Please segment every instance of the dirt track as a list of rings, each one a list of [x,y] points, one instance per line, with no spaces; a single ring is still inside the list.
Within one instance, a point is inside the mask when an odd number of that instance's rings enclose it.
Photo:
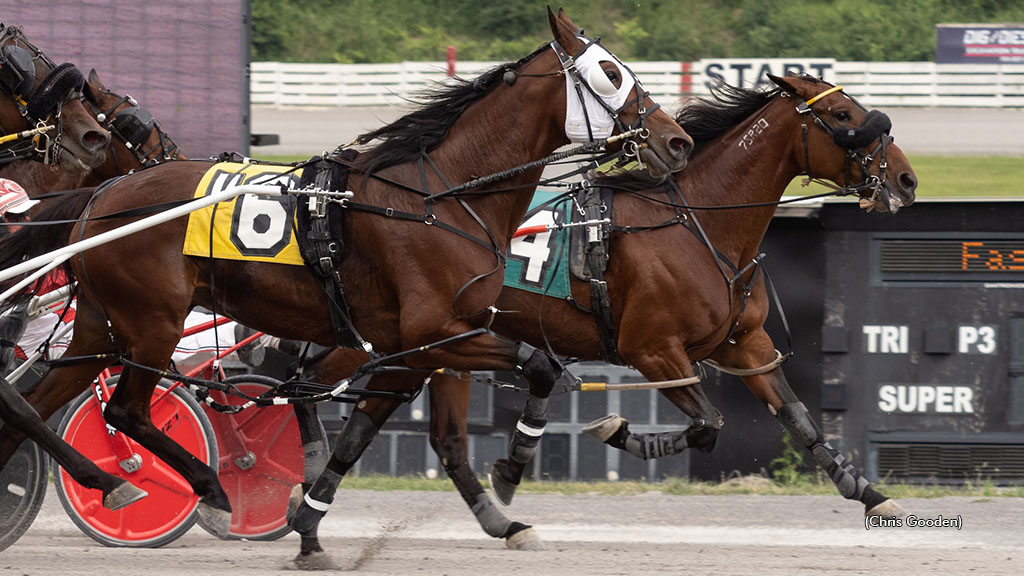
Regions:
[[[549,550],[541,552],[513,552],[483,534],[456,493],[342,491],[321,529],[322,542],[342,570],[370,576],[390,574],[472,575],[493,574],[703,574],[726,575],[859,574],[1021,574],[1024,564],[1024,499],[949,498],[901,501],[908,510],[922,518],[962,518],[962,528],[876,528],[866,531],[859,506],[836,496],[669,496],[658,494],[625,497],[538,495],[521,494],[506,512],[512,518],[533,524]],[[18,543],[0,554],[0,575],[115,574],[253,576],[278,573],[298,549],[298,537],[292,534],[277,542],[221,542],[197,528],[164,549],[109,549],[87,538],[66,518],[52,490],[36,523]]]

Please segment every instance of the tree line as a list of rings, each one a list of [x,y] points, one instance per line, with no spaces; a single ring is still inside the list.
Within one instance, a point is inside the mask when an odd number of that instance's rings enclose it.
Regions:
[[[928,61],[934,59],[936,23],[1024,23],[1024,3],[995,0],[563,0],[560,5],[591,36],[601,36],[605,44],[622,59],[684,61],[716,57],[827,57],[850,61]],[[261,61],[366,63],[445,60],[448,45],[456,46],[459,60],[514,60],[551,38],[544,9],[549,0],[318,0],[252,0],[252,60]]]

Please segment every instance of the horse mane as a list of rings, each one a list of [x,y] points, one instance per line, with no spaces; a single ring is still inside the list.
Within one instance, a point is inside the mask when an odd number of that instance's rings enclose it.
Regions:
[[[700,153],[710,144],[761,109],[783,90],[777,87],[765,90],[737,87],[718,82],[710,86],[710,95],[692,99],[686,102],[675,117],[676,122],[690,135],[694,143],[693,155]],[[630,170],[601,177],[594,181],[594,186],[602,186],[622,191],[656,190],[665,185],[665,180],[652,178],[645,170]],[[818,80],[805,75],[803,79]]]
[[[766,90],[750,89],[732,86],[720,82],[710,85],[711,95],[687,101],[674,118],[692,138],[694,142],[693,155],[697,154],[713,141],[717,139],[759,110],[783,90],[778,87]]]
[[[530,54],[513,63],[502,64],[485,72],[472,81],[456,77],[452,78],[447,85],[426,89],[411,101],[421,106],[416,110],[407,114],[390,124],[358,136],[355,142],[363,144],[379,141],[377,145],[361,154],[355,162],[355,167],[367,174],[382,169],[416,160],[422,152],[430,152],[439,146],[451,127],[466,109],[489,94],[501,84],[504,74],[509,71],[516,71],[550,46],[546,43]]]

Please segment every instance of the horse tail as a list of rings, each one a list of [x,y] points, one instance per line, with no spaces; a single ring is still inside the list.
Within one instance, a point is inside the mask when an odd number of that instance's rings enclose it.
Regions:
[[[0,270],[4,270],[21,262],[53,251],[68,245],[71,232],[77,220],[81,216],[93,195],[94,188],[86,188],[71,191],[58,201],[50,203],[41,210],[33,215],[33,222],[38,224],[23,226],[14,233],[0,239]],[[5,291],[19,281],[19,276],[0,283],[0,291]],[[70,268],[66,262],[63,266],[69,281],[73,280]],[[50,225],[44,225],[45,222],[55,222]],[[30,285],[24,292],[32,290]]]

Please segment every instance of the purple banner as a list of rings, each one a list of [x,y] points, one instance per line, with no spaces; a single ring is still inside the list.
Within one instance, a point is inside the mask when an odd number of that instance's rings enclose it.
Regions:
[[[29,40],[57,63],[73,62],[88,76],[90,69],[95,69],[105,86],[117,94],[130,94],[155,117],[162,127],[188,157],[201,158],[227,151],[247,152],[248,148],[248,90],[246,72],[248,60],[248,28],[242,16],[247,9],[248,0],[177,0],[173,3],[127,2],[116,0],[43,0],[36,2],[12,2],[0,11],[2,24],[20,26]]]
[[[1005,64],[1024,64],[1024,25],[937,25],[936,63]]]

